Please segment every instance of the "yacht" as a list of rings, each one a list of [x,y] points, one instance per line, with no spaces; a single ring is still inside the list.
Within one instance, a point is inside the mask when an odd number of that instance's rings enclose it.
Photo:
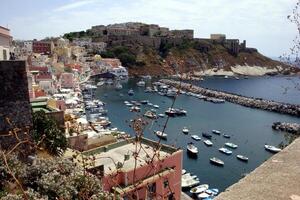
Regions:
[[[187,147],[187,151],[192,154],[197,154],[198,152],[198,148],[195,146],[194,145],[191,141],[190,143],[188,143]]]

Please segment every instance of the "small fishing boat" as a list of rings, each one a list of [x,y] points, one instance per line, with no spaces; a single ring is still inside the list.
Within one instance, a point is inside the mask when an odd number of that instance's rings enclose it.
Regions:
[[[197,141],[202,140],[200,139],[202,138],[197,135],[191,135],[191,138]]]
[[[226,146],[230,148],[235,149],[239,146],[233,143],[225,143],[225,147]]]
[[[140,112],[141,108],[137,106],[132,106],[130,109],[131,112]]]
[[[194,145],[191,141],[190,143],[188,143],[187,147],[187,151],[192,154],[197,154],[198,152],[198,148],[195,146]]]
[[[215,157],[211,157],[213,158],[210,158],[210,162],[213,164],[223,166],[224,164],[225,163],[221,160]]]
[[[194,194],[198,194],[206,191],[209,187],[209,185],[207,184],[203,184],[198,186],[197,186],[191,189],[190,192],[190,193]]]
[[[182,130],[182,131],[184,134],[188,134],[189,130],[187,127],[184,127]]]
[[[218,130],[212,130],[212,133],[219,135],[222,133]]]
[[[134,92],[131,88],[128,92],[129,97],[130,96],[133,96],[134,94]]]
[[[137,86],[142,87],[146,86],[145,85],[145,81],[141,80],[142,81],[137,82]]]
[[[131,107],[134,105],[128,102],[129,103],[125,104],[126,106]]]
[[[281,151],[281,149],[274,146],[265,144],[265,146],[264,146],[266,150],[272,152],[273,153],[277,153]]]
[[[209,140],[204,140],[203,142],[208,146],[212,146],[214,144]]]
[[[130,102],[128,101],[124,101],[124,104],[128,104]]]
[[[165,114],[171,117],[175,117],[176,113],[176,111],[172,108],[168,108],[165,112]]]
[[[219,148],[219,151],[227,155],[231,155],[232,153],[232,151],[231,151],[226,148],[222,147],[223,148]]]
[[[140,103],[143,104],[148,104],[150,102],[147,100],[141,100]]]
[[[153,104],[149,102],[148,101],[147,105],[152,106],[153,106]]]
[[[181,108],[179,109],[174,109],[176,113],[176,115],[181,116],[187,115],[187,111]]]
[[[202,133],[202,136],[206,138],[211,139],[212,137],[212,135],[207,133]]]
[[[159,107],[159,105],[153,105],[154,108],[158,109]]]
[[[205,199],[210,197],[212,195],[210,195],[205,192],[203,192],[199,194],[198,197],[200,199]]]
[[[219,192],[220,191],[216,188],[212,188],[214,189],[208,189],[204,192],[212,196],[216,196]]]
[[[156,119],[157,118],[156,114],[150,111],[147,111],[144,115],[144,116],[149,118],[152,119]]]
[[[162,113],[160,114],[157,115],[162,118],[165,117],[165,114]]]
[[[224,138],[230,138],[231,136],[227,134],[222,134]]]
[[[248,157],[241,155],[237,155],[237,157],[236,155],[237,159],[242,160],[240,161],[248,162],[249,158],[248,160]]]
[[[162,132],[163,131],[154,131],[157,136],[162,139],[167,139],[167,134]]]

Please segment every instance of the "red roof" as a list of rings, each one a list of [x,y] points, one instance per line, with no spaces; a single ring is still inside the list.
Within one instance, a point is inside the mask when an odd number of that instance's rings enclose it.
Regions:
[[[30,66],[29,69],[31,71],[37,71],[48,72],[48,68],[47,67],[35,66]]]

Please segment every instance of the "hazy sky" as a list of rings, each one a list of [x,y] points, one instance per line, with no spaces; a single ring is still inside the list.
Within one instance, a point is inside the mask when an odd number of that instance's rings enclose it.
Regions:
[[[16,39],[39,39],[49,36],[59,36],[66,32],[84,30],[88,29],[93,25],[117,23],[131,21],[138,22],[153,23],[168,27],[172,29],[195,29],[195,37],[209,37],[210,33],[225,33],[228,38],[237,38],[241,40],[246,39],[248,46],[258,48],[259,51],[268,56],[278,56],[287,51],[291,47],[293,38],[296,34],[296,27],[287,21],[287,15],[291,14],[293,8],[297,0],[121,0],[31,0],[0,0],[0,25],[7,26],[11,29],[12,36]]]

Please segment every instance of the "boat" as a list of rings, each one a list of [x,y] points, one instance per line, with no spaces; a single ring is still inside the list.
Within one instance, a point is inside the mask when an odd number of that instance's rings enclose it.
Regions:
[[[212,188],[214,189],[208,189],[204,192],[212,196],[216,196],[219,192],[220,191],[216,188]]]
[[[141,100],[140,103],[143,104],[148,104],[150,102],[147,100]]]
[[[131,88],[128,92],[129,97],[130,96],[134,95],[134,92]]]
[[[212,130],[212,133],[219,135],[222,133],[218,130]]]
[[[197,141],[202,140],[200,139],[202,138],[197,135],[192,135],[191,138]]]
[[[97,86],[101,86],[105,84],[104,83],[103,81],[99,81],[97,84]]]
[[[117,91],[118,90],[120,90],[124,87],[118,82],[115,87]]]
[[[167,134],[161,131],[154,131],[156,135],[160,138],[165,139],[167,139]]]
[[[198,194],[206,191],[209,187],[209,185],[207,184],[203,184],[198,186],[197,186],[191,189],[190,192],[190,193],[194,194]]]
[[[150,88],[152,87],[145,87],[147,88],[143,91],[146,93],[149,93],[154,91]]]
[[[167,90],[167,91],[165,95],[169,97],[175,97],[177,95],[177,91],[174,90],[174,89],[171,89]]]
[[[132,106],[130,109],[131,112],[140,112],[141,108],[140,110],[140,107],[136,106]]]
[[[137,82],[137,86],[142,87],[146,86],[145,85],[145,81],[141,80],[142,81]]]
[[[162,113],[160,114],[157,115],[162,118],[165,117],[165,114]]]
[[[158,109],[159,107],[159,105],[153,105],[154,108]]]
[[[222,147],[223,148],[219,148],[219,151],[227,155],[231,155],[232,153],[232,151],[231,151],[226,148]]]
[[[200,193],[197,197],[200,199],[205,199],[210,197],[212,195],[210,195],[205,192]]]
[[[176,113],[176,111],[172,108],[168,108],[165,112],[165,114],[171,117],[175,117]]]
[[[149,102],[147,103],[149,106],[153,106],[153,104]]]
[[[182,175],[186,173],[186,170],[184,169],[182,169]]]
[[[192,176],[186,178],[182,178],[181,185],[182,188],[187,188],[192,187],[199,184],[201,182],[197,179],[199,178],[192,178]]]
[[[208,146],[212,146],[214,144],[209,140],[204,140],[203,142]]]
[[[146,117],[152,119],[156,119],[157,118],[156,114],[150,111],[148,111],[143,115]]]
[[[237,157],[236,155],[237,159],[242,160],[240,161],[248,162],[248,157],[241,155],[237,155]]]
[[[176,113],[176,115],[180,116],[187,115],[187,111],[183,109],[174,109]]]
[[[195,146],[194,145],[191,141],[190,143],[188,143],[187,147],[187,151],[192,154],[197,154],[198,152],[198,148]]]
[[[239,146],[233,143],[225,143],[225,146],[229,147],[233,149],[235,149]]]
[[[265,146],[264,146],[266,150],[272,152],[273,153],[277,153],[281,151],[281,149],[274,146],[265,144]]]
[[[189,130],[187,127],[184,127],[182,130],[182,131],[184,134],[188,134]]]
[[[213,158],[210,158],[210,162],[213,164],[221,166],[225,165],[224,164],[224,162],[222,160],[215,157],[211,157]]]
[[[132,104],[128,102],[128,103],[125,104],[126,106],[131,107],[134,105]]]
[[[113,84],[113,80],[112,79],[108,79],[106,82],[106,84],[111,85]]]
[[[206,138],[211,139],[212,137],[213,136],[207,133],[202,133],[202,136]]]
[[[226,79],[230,78],[226,75],[223,77]]]
[[[230,138],[231,136],[227,134],[222,134],[224,138]]]
[[[124,101],[124,104],[129,104],[129,101]]]

